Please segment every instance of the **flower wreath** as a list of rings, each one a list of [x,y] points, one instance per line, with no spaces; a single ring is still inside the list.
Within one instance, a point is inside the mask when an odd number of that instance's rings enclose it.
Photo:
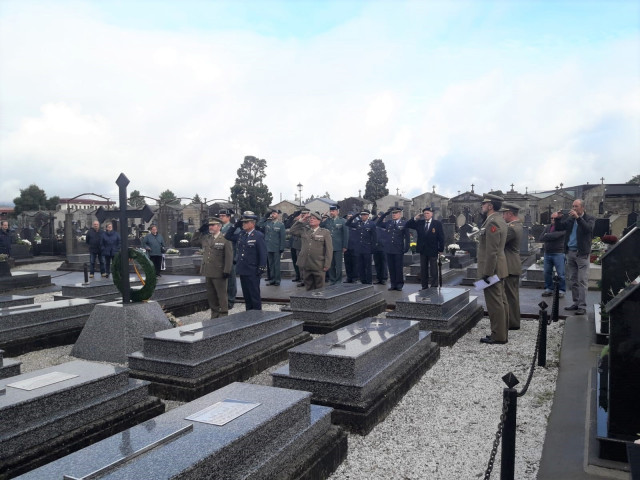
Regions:
[[[152,295],[155,289],[157,283],[157,279],[154,266],[145,254],[135,249],[128,249],[128,258],[133,260],[134,269],[144,286],[140,289],[130,289],[130,298],[132,302],[141,302],[149,299]],[[120,292],[123,293],[123,289],[121,271],[121,252],[118,252],[114,257],[112,266],[113,282]],[[145,276],[144,280],[141,276],[136,267],[136,262],[141,266]]]

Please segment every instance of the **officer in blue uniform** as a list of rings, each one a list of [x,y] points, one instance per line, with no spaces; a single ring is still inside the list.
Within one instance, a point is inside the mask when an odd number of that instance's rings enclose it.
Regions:
[[[362,209],[359,216],[354,216],[345,223],[350,229],[350,239],[352,234],[355,242],[354,249],[354,254],[357,261],[360,280],[361,284],[372,284],[372,254],[375,248],[376,242],[376,230],[375,223],[369,219],[370,211],[366,209]]]
[[[376,245],[372,256],[376,274],[377,284],[386,285],[387,281],[389,277],[389,273],[387,261],[387,257],[385,251],[385,246],[388,241],[389,235],[385,229],[376,229]],[[375,216],[375,222],[376,224],[383,214],[383,212],[378,212]]]
[[[265,239],[263,234],[255,229],[257,217],[252,211],[247,211],[243,213],[242,218],[235,223],[236,228],[242,228],[241,233],[236,233],[236,229],[231,229],[225,234],[225,238],[232,241],[237,239],[237,260],[236,269],[239,276],[245,302],[246,310],[262,310],[260,291],[260,276],[266,272],[267,256],[267,251]]]
[[[377,228],[386,233],[386,240],[383,244],[384,249],[387,259],[389,272],[390,284],[389,290],[396,290],[401,291],[404,285],[403,268],[403,259],[404,253],[408,252],[410,244],[410,237],[409,230],[406,226],[406,222],[401,218],[402,212],[402,207],[392,207],[379,218],[376,223]],[[385,221],[385,218],[391,213],[391,219]]]

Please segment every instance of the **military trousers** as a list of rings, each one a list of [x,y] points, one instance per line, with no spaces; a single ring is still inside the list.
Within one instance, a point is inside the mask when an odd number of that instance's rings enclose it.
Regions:
[[[281,283],[281,271],[280,252],[268,252],[267,255],[268,264],[269,272],[269,279],[273,282],[278,285]]]
[[[508,317],[505,293],[504,292],[504,281],[500,281],[484,289],[485,302],[490,319],[491,331],[491,339],[495,341],[508,341]]]
[[[294,281],[301,281],[301,276],[300,269],[297,265],[298,250],[294,248],[291,248],[291,257],[293,264],[295,273],[295,277]]]
[[[228,313],[228,299],[227,286],[228,282],[227,279],[221,278],[205,277],[205,281],[208,303],[211,310],[211,318],[216,318],[220,316],[226,316]]]
[[[372,284],[372,253],[360,253],[356,255],[360,282],[363,284]]]
[[[262,310],[260,290],[260,276],[256,274],[254,275],[240,275],[241,286],[245,303],[245,310]]]
[[[434,287],[438,287],[438,279],[437,256],[428,256],[421,253],[420,256],[420,273],[422,290],[428,288],[429,286]]]
[[[345,270],[347,279],[346,282],[350,283],[356,280],[358,276],[357,258],[353,250],[349,249],[344,253]]]
[[[313,270],[303,269],[303,281],[305,285],[305,290],[312,290],[322,288],[325,286],[325,274],[324,270]]]
[[[504,279],[504,286],[506,299],[508,307],[508,327],[511,329],[516,329],[520,328],[520,324],[521,318],[520,313],[519,288],[520,276],[516,275],[510,275]]]
[[[343,254],[342,250],[333,251],[333,255],[330,268],[328,272],[329,277],[329,281],[332,285],[338,283],[342,283],[342,272],[343,258]]]
[[[387,258],[389,275],[390,285],[391,288],[402,288],[404,284],[403,269],[403,254],[395,254],[388,253]]]
[[[382,251],[376,251],[372,254],[375,268],[377,281],[386,283],[386,282],[389,277],[387,261],[387,255]]]
[[[231,271],[230,272],[230,276],[228,280],[227,292],[228,300],[228,308],[232,308],[235,303],[235,301],[237,294],[236,271],[236,267],[235,263],[232,263]]]

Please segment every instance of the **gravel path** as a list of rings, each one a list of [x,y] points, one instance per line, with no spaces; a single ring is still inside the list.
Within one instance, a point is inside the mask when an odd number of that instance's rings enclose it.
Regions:
[[[485,472],[501,411],[503,384],[500,377],[511,371],[520,379],[519,391],[526,381],[532,360],[538,322],[523,319],[521,331],[510,332],[510,342],[506,345],[495,346],[480,344],[478,339],[489,332],[489,320],[485,318],[453,347],[441,348],[441,358],[404,397],[384,421],[365,437],[349,434],[349,456],[332,476],[331,480],[390,479],[465,479],[482,478]],[[518,416],[515,479],[536,479],[548,417],[551,408],[558,370],[559,351],[564,323],[562,319],[549,327],[547,351],[547,368],[536,367],[528,393],[518,399]],[[70,355],[71,345],[28,353],[16,358],[23,362],[22,371],[27,372],[73,360]],[[271,385],[270,373],[284,364],[283,362],[249,379],[251,383]],[[179,318],[184,325],[208,318],[207,311]],[[499,478],[500,452],[499,448],[492,477]],[[52,293],[36,296],[36,303],[52,299]],[[167,409],[174,408],[182,403],[167,401]],[[265,310],[280,310],[278,305],[264,305]],[[237,304],[231,313],[243,310],[245,305]]]

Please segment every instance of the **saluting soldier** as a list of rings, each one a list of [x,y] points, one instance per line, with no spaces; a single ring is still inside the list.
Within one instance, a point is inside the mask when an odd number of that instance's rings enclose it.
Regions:
[[[333,249],[331,235],[327,229],[319,227],[322,219],[320,212],[303,213],[299,218],[292,226],[290,230],[290,234],[301,238],[302,242],[302,247],[297,260],[299,266],[303,272],[303,278],[306,290],[310,290],[323,288],[325,284],[325,275],[332,263]]]
[[[477,254],[477,276],[489,285],[491,276],[497,275],[500,280],[484,289],[485,302],[490,319],[491,329],[491,335],[481,338],[481,343],[496,344],[506,344],[508,339],[508,324],[506,299],[504,292],[504,284],[502,280],[508,276],[507,264],[504,251],[508,228],[499,211],[502,206],[503,198],[492,194],[484,194],[482,202],[482,213],[488,216],[482,226],[483,231],[479,236],[479,242]]]
[[[357,243],[356,238],[349,228],[350,233],[346,245],[347,249],[344,253],[344,260],[346,276],[346,279],[344,283],[353,283],[356,281],[358,274],[358,267],[357,258],[355,253],[356,243]],[[343,217],[346,222],[354,216],[351,212]]]
[[[203,246],[203,256],[200,274],[204,275],[208,301],[211,311],[211,319],[228,315],[228,297],[227,286],[233,263],[233,252],[232,243],[224,237],[221,232],[222,221],[217,218],[211,218],[207,225],[203,225],[193,236],[192,244]]]
[[[229,240],[237,239],[237,272],[240,277],[241,286],[245,303],[246,310],[262,310],[260,291],[260,276],[266,272],[267,253],[266,245],[263,234],[255,229],[257,217],[252,211],[245,211],[241,219],[236,222],[235,229],[230,229],[224,236]],[[241,228],[242,232],[236,233],[236,230]]]
[[[343,256],[347,249],[349,236],[349,230],[346,224],[346,220],[339,215],[339,205],[335,204],[330,206],[328,218],[321,222],[320,226],[328,230],[331,236],[333,248],[333,254],[330,268],[328,272],[330,285],[334,285],[342,282],[342,276]]]
[[[410,237],[409,230],[406,226],[406,222],[401,218],[403,209],[400,207],[392,207],[386,212],[382,214],[375,224],[378,228],[386,233],[386,240],[383,245],[387,259],[390,282],[390,286],[387,290],[396,290],[401,291],[404,285],[403,268],[403,259],[404,253],[408,252],[410,245]],[[388,214],[391,214],[391,219],[384,221]]]
[[[267,285],[279,286],[281,282],[281,256],[285,248],[286,229],[283,223],[278,220],[280,212],[279,210],[271,210],[265,219],[258,224],[258,228],[262,229],[264,233],[267,250],[267,255],[268,275],[271,281]]]
[[[504,202],[501,211],[504,219],[508,226],[505,247],[505,255],[508,271],[508,275],[504,281],[505,296],[508,308],[508,326],[509,330],[516,330],[520,329],[520,321],[519,284],[522,271],[520,256],[520,245],[523,233],[523,225],[518,216],[520,208],[517,204]]]
[[[368,209],[363,209],[358,217],[355,215],[346,222],[347,227],[350,228],[350,236],[353,235],[354,239],[354,254],[356,258],[360,280],[361,284],[372,284],[372,254],[376,245],[376,230],[375,223],[369,220],[370,212]]]
[[[227,287],[228,304],[228,308],[232,309],[235,303],[237,293],[236,272],[236,261],[237,249],[235,241],[231,241],[233,250],[233,260]],[[231,222],[231,215],[235,212],[231,209],[221,209],[218,215],[222,223],[221,230],[222,235],[225,235],[232,228],[235,232],[236,227]]]

